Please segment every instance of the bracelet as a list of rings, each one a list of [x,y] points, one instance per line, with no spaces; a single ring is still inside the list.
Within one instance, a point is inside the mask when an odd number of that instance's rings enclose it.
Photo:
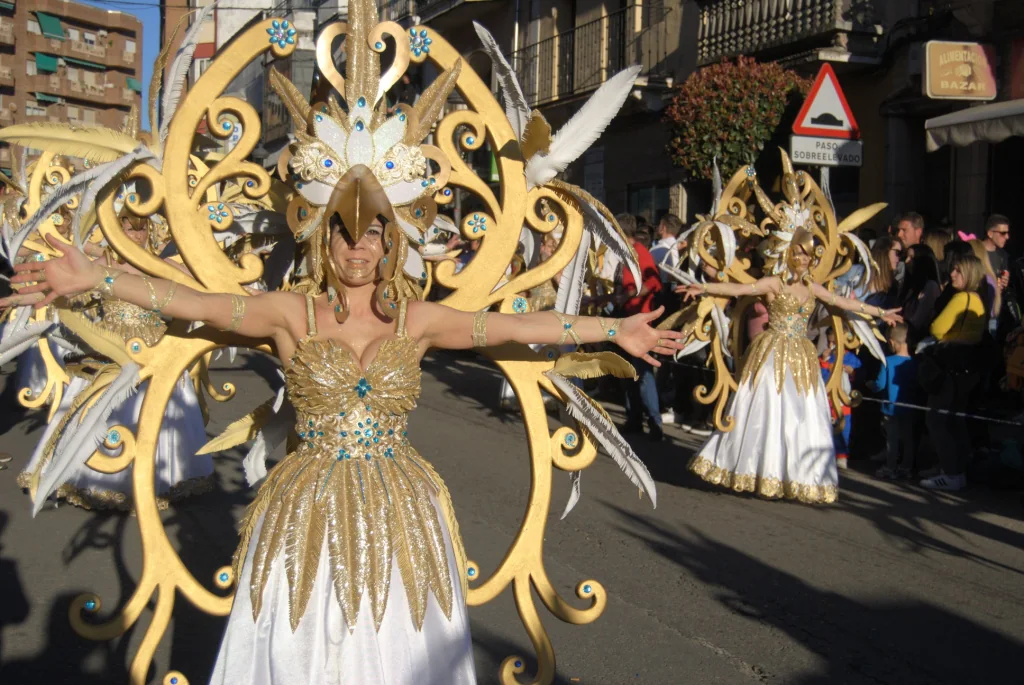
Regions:
[[[141,275],[140,277],[148,289],[150,298],[150,311],[158,311],[157,298],[155,289],[150,279],[145,275]]]
[[[598,317],[599,324],[604,332],[607,339],[611,339],[616,335],[618,327],[621,323],[621,319],[612,319],[611,325],[609,326],[606,318]]]
[[[753,282],[750,284],[752,293],[756,294],[757,292],[757,287],[756,282]]]
[[[114,283],[124,272],[105,267],[101,267],[104,275],[100,282],[93,290],[110,300],[115,298],[113,289]]]
[[[232,309],[232,316],[230,324],[225,330],[229,332],[236,332],[240,327],[244,317],[246,306],[245,298],[238,295],[231,295]]]
[[[576,318],[571,319],[557,310],[551,310],[562,325],[563,332],[557,344],[561,345],[565,343],[567,337],[571,337],[577,346],[583,343],[574,329]]]
[[[486,329],[487,317],[489,313],[486,309],[477,312],[474,316],[472,336],[472,343],[474,348],[480,348],[487,347],[487,340]]]
[[[859,309],[861,313],[866,314],[866,306],[863,302],[859,304]]]
[[[708,287],[707,283],[701,283],[702,289],[702,294],[708,294]]]
[[[830,299],[830,305],[835,306],[836,304],[836,293],[832,291]]]
[[[175,281],[171,281],[167,292],[162,302],[158,303],[156,311],[158,313],[162,313],[162,309],[168,305],[175,294],[178,283]]]

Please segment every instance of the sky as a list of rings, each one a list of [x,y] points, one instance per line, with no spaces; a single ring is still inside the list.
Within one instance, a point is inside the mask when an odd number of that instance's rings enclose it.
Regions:
[[[160,13],[158,0],[76,0],[85,4],[109,10],[116,10],[139,17],[143,25],[142,50],[143,86],[142,130],[149,130],[149,112],[150,106],[147,100],[152,73],[152,66],[160,49]],[[188,0],[170,0],[170,2],[184,4]]]

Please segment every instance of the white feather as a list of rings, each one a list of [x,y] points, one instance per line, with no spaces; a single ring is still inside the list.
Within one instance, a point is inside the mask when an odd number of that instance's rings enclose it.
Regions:
[[[90,178],[87,188],[83,191],[79,205],[73,217],[71,232],[77,247],[82,248],[86,236],[80,235],[80,224],[82,219],[95,202],[96,198],[102,190],[119,177],[133,163],[147,159],[153,158],[153,153],[143,146],[140,146],[130,153],[110,162],[104,163],[91,168],[83,174],[77,174],[74,178],[87,174]]]
[[[522,254],[526,267],[530,268],[536,263],[538,254],[536,242],[533,231],[525,225],[521,230],[519,243],[522,247]]]
[[[887,360],[879,342],[873,332],[871,324],[854,314],[847,314],[846,319],[851,326],[852,330],[871,353],[875,357],[885,365]]]
[[[506,116],[516,136],[516,140],[521,140],[531,116],[531,111],[514,71],[504,57],[500,48],[490,33],[478,23],[474,21],[473,26],[482,44],[484,52],[491,58],[494,72],[502,92],[505,104]]]
[[[588,256],[591,240],[591,234],[587,231],[583,232],[577,252],[563,270],[559,284],[556,297],[555,310],[570,315],[577,315],[580,307],[585,285],[585,278],[589,260]]]
[[[79,355],[84,355],[85,353],[81,347],[63,337],[51,332],[48,336],[48,339],[56,346],[62,357],[66,357],[70,354]]]
[[[73,176],[66,182],[56,187],[43,201],[38,209],[24,222],[19,230],[13,236],[10,247],[11,254],[17,254],[26,238],[37,230],[40,224],[56,212],[63,205],[72,199],[74,195],[81,193],[97,175],[97,170],[102,174],[104,165],[100,165]]]
[[[634,279],[634,284],[640,284],[642,280],[639,266],[630,247],[616,228],[612,225],[598,208],[576,195],[583,210],[584,226],[586,230],[590,232],[603,244],[607,245],[609,250],[619,259],[621,263],[628,267]]]
[[[569,380],[553,371],[549,371],[544,374],[566,398],[568,412],[608,453],[632,482],[647,493],[656,508],[657,498],[655,484],[646,467],[608,418],[595,408],[590,399]]]
[[[683,349],[676,352],[675,357],[677,361],[682,357],[696,353],[709,345],[711,341],[695,339],[688,344]]]
[[[268,418],[257,434],[252,447],[247,453],[243,460],[243,468],[247,482],[250,486],[254,486],[267,475],[266,460],[270,454],[285,441],[295,422],[295,413],[292,405],[288,404]]]
[[[621,108],[632,89],[641,66],[634,66],[624,70],[607,81],[553,137],[548,152],[535,154],[528,162],[525,170],[528,189],[546,185],[580,156],[597,140]]]
[[[858,284],[861,288],[868,283],[872,276],[872,259],[869,247],[858,237],[851,232],[841,234],[843,238],[848,240],[854,247],[859,255],[860,261],[864,268],[863,274]]]
[[[729,268],[733,263],[737,249],[737,243],[734,231],[731,227],[724,223],[716,221],[713,223],[718,230],[724,254],[720,255],[725,269]]]
[[[570,473],[570,494],[564,510],[559,520],[564,520],[577,504],[581,497],[581,471],[574,471]]]
[[[697,281],[696,277],[690,273],[679,269],[670,265],[663,261],[659,266],[662,271],[668,274],[683,285],[692,285],[698,282]]]
[[[16,308],[15,313],[2,329],[4,330],[0,334],[0,344],[4,343],[12,334],[24,328],[27,324],[28,320],[32,313],[33,308],[30,306],[20,306]]]
[[[32,515],[38,514],[48,497],[52,494],[80,468],[84,466],[108,433],[108,419],[113,410],[122,404],[136,391],[139,381],[139,367],[133,362],[123,367],[115,380],[103,390],[101,396],[95,403],[82,405],[67,421],[63,432],[55,445],[52,458],[43,468],[33,502]]]
[[[192,58],[198,45],[199,34],[203,27],[203,23],[216,6],[219,0],[215,0],[209,4],[201,8],[195,15],[191,25],[176,53],[167,77],[164,82],[162,95],[159,131],[159,140],[161,144],[166,140],[169,130],[169,126],[178,105],[192,62]]]
[[[44,322],[33,322],[11,333],[0,345],[0,366],[19,356],[37,342],[54,324],[48,320]]]
[[[730,323],[724,312],[718,304],[714,303],[712,306],[712,320],[718,336],[718,340],[720,348],[727,357],[731,358],[732,356],[728,346],[729,340],[729,333]]]
[[[723,186],[722,179],[719,167],[717,163],[717,155],[713,159],[713,174],[712,178],[713,190],[712,216],[717,215],[720,209],[720,203],[723,192]]]

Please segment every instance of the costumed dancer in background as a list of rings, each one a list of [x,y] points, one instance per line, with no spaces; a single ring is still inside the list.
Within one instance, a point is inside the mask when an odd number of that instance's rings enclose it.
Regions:
[[[445,484],[406,438],[407,417],[420,394],[420,360],[428,348],[468,349],[516,342],[550,344],[613,342],[633,356],[658,366],[651,353],[670,354],[680,348],[677,332],[659,332],[648,325],[660,312],[619,319],[581,317],[556,311],[509,314],[463,311],[419,300],[423,263],[410,244],[415,209],[437,192],[429,160],[451,167],[442,150],[422,145],[454,85],[459,63],[422,95],[410,117],[404,109],[387,118],[379,110],[379,61],[366,42],[377,12],[367,0],[350,3],[345,109],[333,99],[316,111],[275,71],[271,79],[297,124],[290,163],[301,211],[289,212],[289,224],[306,249],[306,278],[292,291],[243,296],[200,291],[98,265],[70,246],[60,258],[18,266],[14,282],[22,288],[0,305],[45,305],[57,297],[96,291],[134,305],[256,339],[271,339],[285,370],[288,399],[295,409],[299,445],[268,474],[245,518],[235,564],[238,589],[211,682],[252,685],[331,682],[456,685],[476,682],[465,602],[467,562]],[[575,409],[578,424],[594,436],[654,501],[654,481],[596,405],[565,378],[574,373],[598,376],[610,365],[618,374],[628,367],[621,357],[569,354],[545,375]],[[594,97],[610,113],[588,131],[595,140],[631,90],[636,69],[611,79]],[[554,181],[554,170],[546,178],[532,177],[533,187],[545,186],[569,199],[583,191]],[[608,212],[584,197],[585,210],[603,218]],[[585,245],[575,257],[588,259]]]
[[[716,170],[715,204],[712,214],[689,231],[691,263],[712,274],[719,282],[701,282],[695,272],[674,271],[686,299],[699,298],[706,300],[683,310],[674,322],[688,320],[690,344],[684,354],[714,343],[711,349],[719,376],[728,372],[725,359],[736,354],[728,349],[730,322],[723,309],[730,298],[748,298],[745,304],[764,299],[769,315],[768,327],[752,340],[735,383],[739,384],[725,411],[730,418],[721,420],[730,378],[720,378],[708,401],[718,398],[717,430],[690,462],[689,469],[707,481],[740,492],[752,492],[765,497],[797,499],[809,503],[829,503],[837,499],[838,484],[828,392],[819,367],[817,349],[807,336],[808,321],[819,304],[827,308],[836,327],[846,324],[874,354],[884,357],[867,317],[878,317],[891,324],[900,320],[896,310],[886,310],[838,295],[824,286],[849,268],[853,260],[841,257],[856,253],[866,265],[871,263],[866,245],[850,231],[885,206],[880,204],[855,213],[837,227],[830,203],[806,172],[795,172],[786,153],[782,152],[784,202],[774,204],[758,184],[754,167],[739,170],[730,183],[724,200]],[[757,278],[746,272],[751,262],[736,258],[737,237],[762,236],[763,277]],[[743,194],[752,192],[767,218],[762,223],[754,220]],[[836,376],[832,398],[847,398]],[[741,316],[746,307],[735,307],[734,316]]]
[[[211,490],[214,482],[212,456],[195,454],[207,442],[203,414],[190,376],[186,373],[179,382],[168,404],[159,436],[155,459],[156,490],[159,506]],[[31,490],[33,479],[42,476],[58,451],[70,449],[82,440],[89,440],[97,428],[70,422],[74,411],[99,383],[123,370],[109,359],[87,355],[68,367],[72,377],[56,413],[44,432],[26,468],[18,477],[19,486]],[[100,473],[83,464],[54,493],[54,497],[85,508],[129,510],[132,502],[131,470],[127,469],[113,474]],[[93,303],[99,306],[95,325],[125,343],[137,338],[148,346],[157,345],[168,327],[158,313],[112,296],[110,292],[101,290]],[[134,216],[122,205],[119,215],[125,233],[139,246],[158,256],[166,243],[156,220]],[[119,424],[133,430],[138,422],[145,393],[145,383],[135,392],[128,388],[122,401],[114,406],[98,432],[105,433]],[[113,273],[140,273],[112,251],[87,244],[89,251],[100,250],[98,262]],[[101,447],[108,455],[115,456],[118,450]],[[154,299],[147,302],[153,310]]]

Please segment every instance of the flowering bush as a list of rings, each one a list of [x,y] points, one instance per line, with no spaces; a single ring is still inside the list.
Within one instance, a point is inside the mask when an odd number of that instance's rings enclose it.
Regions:
[[[674,164],[685,169],[693,179],[711,179],[713,158],[717,157],[719,166],[726,177],[743,165],[753,163],[763,146],[773,135],[785,111],[789,97],[795,91],[805,95],[810,86],[809,81],[775,63],[760,63],[752,58],[740,56],[734,62],[726,61],[700,69],[692,74],[679,89],[665,113],[665,120],[670,128],[669,150]]]

